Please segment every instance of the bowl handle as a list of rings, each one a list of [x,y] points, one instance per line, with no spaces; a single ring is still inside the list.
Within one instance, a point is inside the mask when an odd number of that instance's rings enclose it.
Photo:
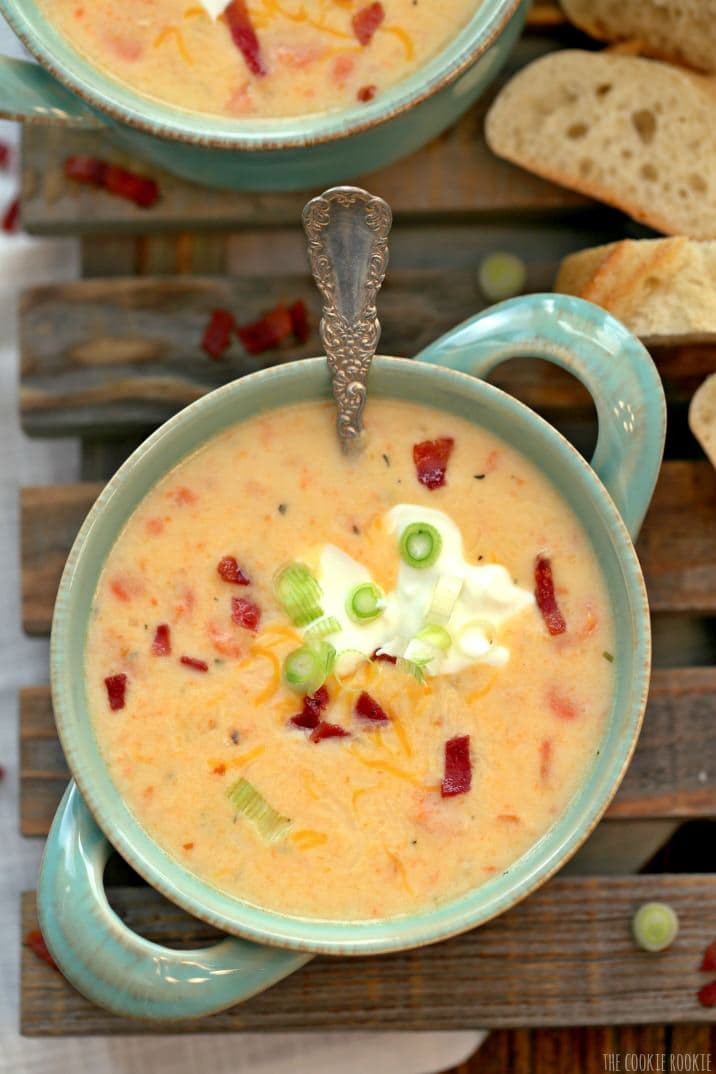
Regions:
[[[576,376],[585,386],[594,400],[598,418],[598,438],[591,464],[603,482],[621,514],[632,538],[636,538],[653,493],[662,458],[666,423],[665,401],[659,373],[646,349],[620,322],[592,303],[570,296],[555,294],[533,294],[505,301],[467,320],[416,355],[416,360],[449,367],[484,379],[498,365],[514,356],[545,358]]]
[[[0,118],[62,124],[84,129],[100,129],[105,125],[98,115],[83,104],[79,98],[68,91],[40,65],[0,55]]]
[[[311,956],[228,937],[210,947],[193,950],[173,950],[149,941],[134,933],[109,906],[103,884],[103,870],[112,849],[89,811],[75,783],[69,783],[52,825],[42,864],[38,890],[38,918],[47,945],[64,976],[89,999],[119,1015],[161,1021],[196,1018],[229,1007],[269,987],[307,962]]]

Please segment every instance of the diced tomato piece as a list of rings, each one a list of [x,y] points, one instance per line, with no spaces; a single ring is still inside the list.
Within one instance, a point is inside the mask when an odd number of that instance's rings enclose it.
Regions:
[[[553,636],[560,635],[566,631],[566,623],[557,603],[555,593],[551,562],[548,558],[538,555],[535,562],[535,599],[549,633]]]
[[[472,766],[470,755],[470,735],[454,737],[445,743],[445,761],[444,776],[441,786],[441,793],[442,797],[454,796],[468,792],[471,786]]]
[[[370,657],[371,661],[382,662],[386,662],[393,665],[397,664],[397,657],[389,653],[380,651],[377,649],[373,651]]]
[[[342,737],[348,737],[350,733],[340,726],[335,724],[324,721],[320,721],[315,728],[310,736],[310,740],[315,743],[327,738]]]
[[[376,86],[371,84],[360,87],[357,92],[357,99],[362,102],[369,102],[374,98],[377,90]]]
[[[552,753],[552,742],[548,739],[544,739],[540,745],[540,777],[543,782],[547,780],[550,772]]]
[[[362,46],[367,46],[385,17],[385,11],[382,2],[373,2],[362,8],[353,16],[352,23],[354,34]]]
[[[235,557],[231,556],[227,556],[222,558],[217,567],[217,571],[223,580],[229,583],[244,586],[250,585],[250,579],[239,565]]]
[[[236,332],[242,344],[248,353],[254,355],[259,354],[276,347],[284,340],[294,333],[292,317],[288,308],[284,306],[279,306],[267,312],[254,322],[237,326]]]
[[[713,940],[705,950],[702,962],[700,968],[701,972],[716,972],[716,940]]]
[[[362,691],[355,704],[355,712],[360,717],[375,722],[389,722],[389,717],[379,703],[366,692]]]
[[[215,309],[212,313],[210,319],[205,328],[201,343],[202,348],[212,359],[219,360],[230,345],[232,336],[236,327],[234,315],[224,309]]]
[[[454,446],[454,439],[450,437],[442,437],[435,440],[424,441],[413,446],[413,457],[418,481],[428,489],[433,490],[444,485],[448,461]]]
[[[19,198],[15,198],[6,208],[2,218],[2,230],[7,233],[11,233],[17,230],[19,219],[20,205]]]
[[[251,20],[245,0],[231,0],[224,13],[233,42],[241,53],[250,71],[258,77],[264,77],[267,72],[261,53],[259,40]]]
[[[716,1007],[716,979],[710,983],[702,987],[697,994],[698,1001],[703,1007],[707,1008]]]
[[[0,141],[0,169],[5,170],[9,164],[11,156],[11,147],[6,143]]]
[[[170,628],[168,624],[164,623],[157,626],[152,644],[151,651],[153,655],[161,656],[170,655],[171,651],[170,636]]]
[[[288,307],[288,311],[291,319],[293,334],[295,338],[298,342],[304,343],[310,338],[310,328],[307,308],[303,300],[297,300]]]
[[[127,675],[122,673],[105,677],[104,681],[107,692],[110,709],[114,711],[120,710],[124,708],[125,704],[127,681]]]
[[[45,943],[44,937],[39,928],[28,931],[25,935],[24,940],[24,945],[30,949],[36,957],[45,962],[52,968],[58,972],[60,972],[58,967]]]
[[[249,599],[241,597],[233,597],[231,601],[231,616],[234,623],[247,629],[252,631],[256,631],[259,625],[261,617],[261,611],[258,605]]]
[[[184,655],[180,657],[180,663],[185,666],[200,672],[208,672],[209,668],[207,663],[200,659]]]
[[[573,720],[578,714],[578,707],[573,701],[554,687],[548,691],[547,698],[549,706],[553,713],[561,719],[566,720]]]

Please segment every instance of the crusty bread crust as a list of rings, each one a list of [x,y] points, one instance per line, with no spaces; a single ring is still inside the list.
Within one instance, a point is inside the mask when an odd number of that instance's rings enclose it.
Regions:
[[[716,468],[716,374],[712,374],[700,385],[692,399],[689,410],[689,425],[694,435],[701,445],[712,463]]]

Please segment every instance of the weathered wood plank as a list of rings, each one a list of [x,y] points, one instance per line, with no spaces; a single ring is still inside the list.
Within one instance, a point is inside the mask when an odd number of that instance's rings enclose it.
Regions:
[[[624,781],[606,816],[613,819],[627,819],[716,817],[716,785],[713,777],[712,760],[716,755],[716,668],[683,668],[679,669],[659,669],[654,672],[647,713],[637,749]],[[49,687],[32,687],[20,691],[20,751],[21,777],[20,800],[21,831],[30,836],[46,834],[68,777],[68,772],[55,731]]]
[[[653,612],[687,612],[706,615],[716,615],[716,473],[709,463],[668,461],[664,464],[654,499],[638,543],[638,547]],[[78,528],[101,488],[96,484],[80,484],[72,486],[23,488],[21,495],[22,525],[22,589],[24,629],[31,634],[43,634],[49,631],[56,592],[64,562]]]
[[[516,908],[482,928],[435,946],[402,954],[359,960],[318,958],[274,988],[240,1006],[198,1022],[163,1027],[170,1032],[365,1028],[413,1030],[469,1028],[475,1026],[532,1026],[682,1022],[707,1023],[716,1021],[716,1009],[700,1008],[695,995],[703,980],[697,970],[703,948],[710,942],[716,905],[716,876],[652,876],[555,879]],[[23,948],[21,1032],[33,1036],[139,1033],[157,1033],[157,1025],[122,1020],[91,1005],[45,964]],[[193,947],[209,942],[216,934],[146,888],[113,890],[112,903],[128,925],[157,942]],[[636,907],[648,898],[670,902],[680,916],[680,937],[668,951],[656,957],[636,949],[627,926]],[[23,895],[23,932],[35,926],[34,894]]]
[[[95,132],[75,132],[43,125],[27,125],[23,132],[23,227],[35,234],[97,233],[105,230],[146,233],[160,229],[187,230],[296,223],[307,193],[272,194],[245,194],[216,190],[210,192],[133,158],[113,147],[110,139]],[[361,184],[378,192],[391,203],[396,214],[485,213],[508,209],[526,211],[570,208],[587,203],[579,195],[546,182],[491,155],[482,133],[485,114],[497,89],[511,73],[568,39],[587,40],[568,30],[553,34],[528,34],[519,43],[498,83],[458,124],[428,146],[414,154],[408,168],[401,162],[360,179]],[[139,171],[152,174],[158,179],[163,196],[151,210],[142,210],[123,200],[65,179],[63,167],[65,159],[72,154],[99,156]]]

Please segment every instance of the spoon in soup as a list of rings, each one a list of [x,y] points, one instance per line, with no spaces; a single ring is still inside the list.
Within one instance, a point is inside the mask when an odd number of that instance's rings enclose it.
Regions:
[[[337,430],[344,452],[350,453],[360,450],[364,441],[362,413],[366,401],[368,372],[380,338],[380,326],[376,309],[376,299],[385,275],[388,259],[388,236],[392,221],[391,209],[385,201],[357,187],[343,186],[330,189],[308,202],[303,211],[303,222],[312,272],[323,301],[323,310],[319,330],[331,375],[333,392],[337,407]]]

